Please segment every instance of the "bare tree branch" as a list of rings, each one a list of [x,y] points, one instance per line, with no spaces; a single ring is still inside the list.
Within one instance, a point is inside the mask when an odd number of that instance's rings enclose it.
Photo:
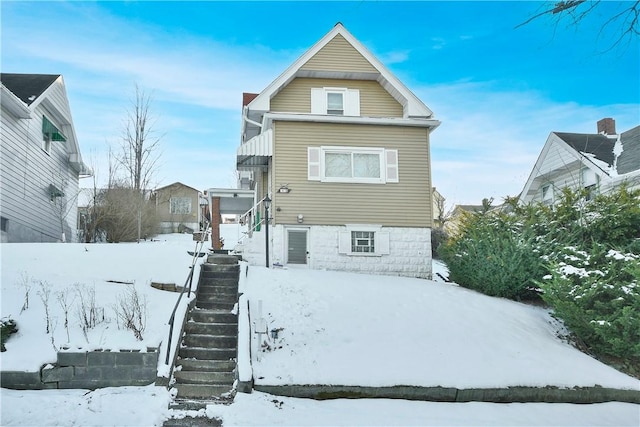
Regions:
[[[578,26],[587,16],[592,15],[595,10],[604,3],[604,0],[563,0],[565,1],[546,2],[540,11],[515,27],[520,28],[544,16],[553,16],[556,24],[563,20],[568,21],[570,26]],[[626,39],[630,41],[634,37],[640,35],[640,0],[628,1],[618,3],[622,9],[604,21],[599,32],[599,36],[604,36],[605,31],[610,31],[614,33],[619,33],[610,48],[612,48],[622,43]]]

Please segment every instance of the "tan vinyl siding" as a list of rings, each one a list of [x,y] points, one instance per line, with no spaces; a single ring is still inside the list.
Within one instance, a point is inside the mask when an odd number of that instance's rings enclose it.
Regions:
[[[428,130],[423,128],[407,128],[391,126],[357,125],[291,122],[277,121],[275,125],[274,164],[274,191],[282,184],[288,184],[291,192],[287,194],[274,193],[274,211],[276,224],[295,224],[297,215],[304,214],[304,225],[379,224],[385,226],[412,227],[430,227],[432,219],[431,184],[430,180]],[[349,146],[378,147],[398,150],[400,183],[383,184],[326,183],[307,180],[307,146]]]
[[[350,44],[343,36],[338,34],[330,41],[318,52],[303,65],[299,69],[306,70],[346,71],[353,72],[377,72],[376,68]]]
[[[156,208],[156,212],[158,215],[158,220],[162,222],[189,223],[193,223],[198,222],[198,214],[199,204],[198,191],[185,185],[177,184],[172,184],[172,185],[162,188],[157,191]],[[183,197],[191,199],[191,213],[187,214],[171,214],[171,197]]]
[[[364,117],[403,117],[403,108],[377,81],[330,79],[296,78],[271,100],[271,112],[311,113],[311,88],[334,87],[358,89],[360,93],[360,114]]]

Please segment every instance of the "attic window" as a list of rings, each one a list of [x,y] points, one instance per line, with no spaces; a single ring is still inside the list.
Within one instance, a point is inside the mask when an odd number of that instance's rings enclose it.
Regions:
[[[327,114],[334,115],[343,115],[344,111],[343,92],[327,92]]]
[[[42,126],[43,138],[47,141],[53,141],[66,142],[67,138],[49,119],[43,115],[42,120]]]
[[[360,116],[360,98],[358,89],[340,88],[325,87],[323,88],[311,88],[311,113],[322,115],[355,116]]]

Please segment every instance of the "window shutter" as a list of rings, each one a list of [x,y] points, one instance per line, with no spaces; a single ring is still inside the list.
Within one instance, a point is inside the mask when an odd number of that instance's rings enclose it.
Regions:
[[[344,115],[349,116],[360,116],[360,106],[359,89],[347,89],[345,103],[344,109],[345,107]]]
[[[327,103],[326,96],[325,92],[323,88],[311,88],[311,114],[327,114]]]
[[[308,151],[308,180],[319,181],[321,180],[321,176],[320,161],[321,151],[320,147],[307,147]]]
[[[399,182],[398,156],[398,150],[385,150],[386,177],[386,182],[392,182],[396,183]]]
[[[380,231],[375,233],[375,246],[376,254],[386,255],[390,253],[390,232],[384,232]]]
[[[351,253],[351,233],[348,231],[340,231],[339,234],[339,238],[338,253],[344,254],[348,254]]]

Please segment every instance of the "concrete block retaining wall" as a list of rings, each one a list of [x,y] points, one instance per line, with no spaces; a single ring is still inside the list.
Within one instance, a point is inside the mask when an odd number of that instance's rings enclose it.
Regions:
[[[53,365],[47,365],[37,372],[25,372],[5,371],[0,373],[0,382],[3,388],[20,389],[93,389],[117,386],[138,386],[147,385],[155,382],[157,376],[158,348],[149,348],[147,352],[133,351],[124,351],[112,352],[107,350],[86,352],[60,351],[57,355],[57,363]]]

